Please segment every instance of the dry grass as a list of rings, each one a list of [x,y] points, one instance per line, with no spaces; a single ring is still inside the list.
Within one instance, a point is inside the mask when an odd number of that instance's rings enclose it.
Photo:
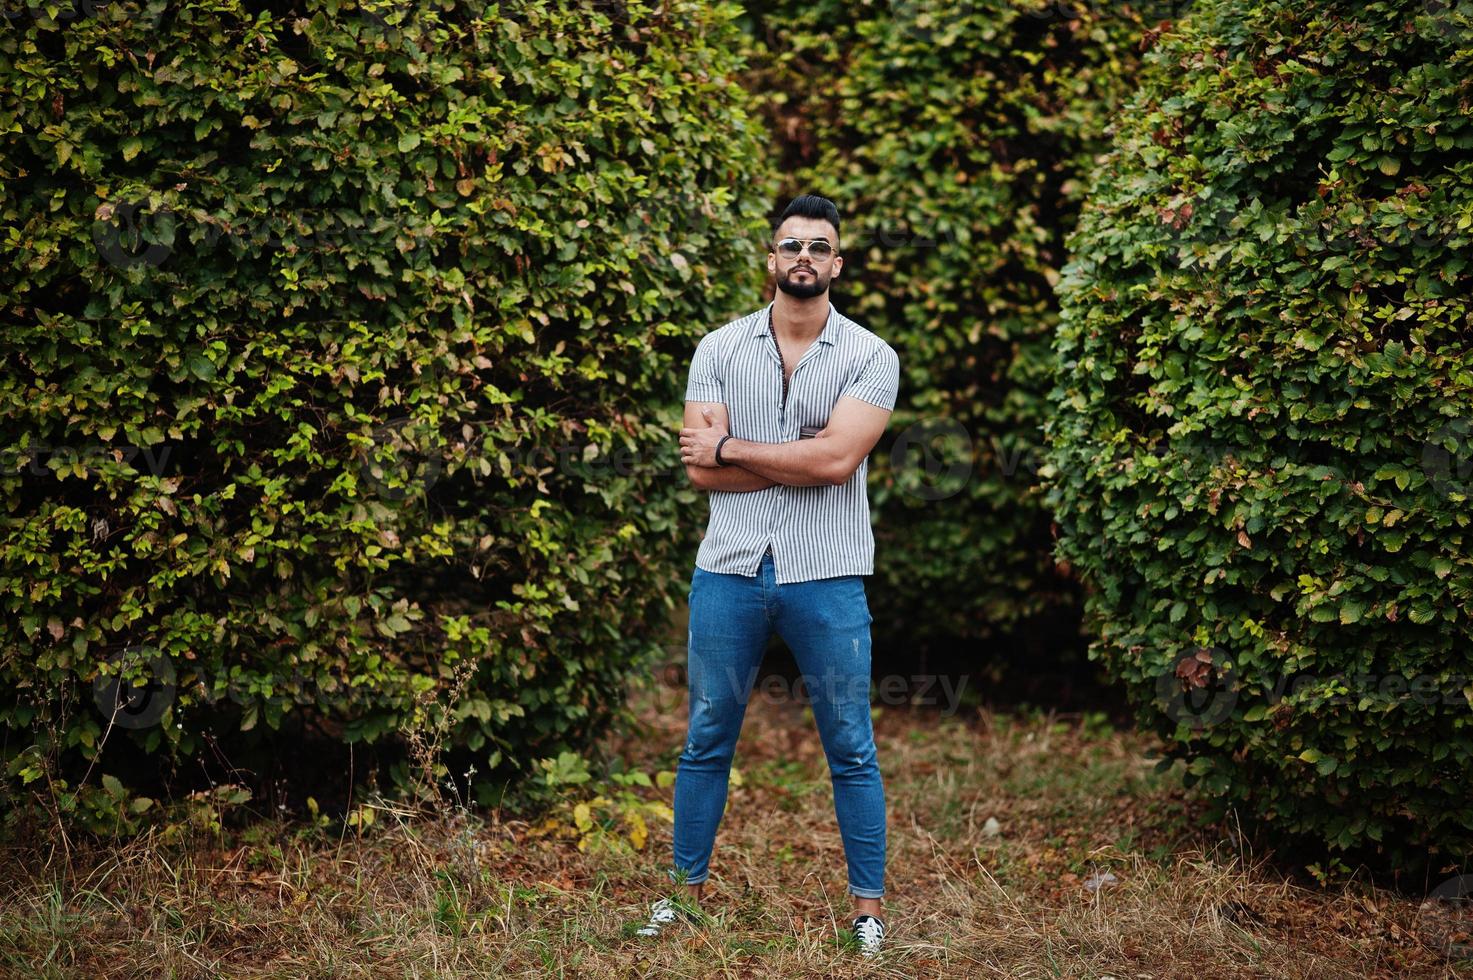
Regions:
[[[744,782],[733,790],[705,904],[715,923],[676,931],[653,943],[629,935],[665,885],[658,869],[669,856],[669,826],[653,827],[648,848],[636,856],[581,852],[568,842],[533,837],[528,824],[501,813],[457,813],[429,821],[389,808],[362,834],[264,821],[246,830],[166,845],[154,839],[74,850],[66,867],[59,852],[12,850],[0,886],[0,970],[23,976],[619,977],[741,977],[880,976],[1193,978],[1461,976],[1428,943],[1437,933],[1414,901],[1358,886],[1325,891],[1293,885],[1235,844],[1228,830],[1188,831],[1193,807],[1172,774],[1154,775],[1143,737],[1107,730],[1094,719],[1016,718],[981,713],[962,719],[883,709],[876,722],[890,814],[886,909],[892,947],[876,966],[860,961],[838,941],[848,919],[843,857],[818,737],[803,706],[754,696],[736,761]],[[645,700],[649,731],[610,742],[612,749],[646,772],[671,767],[682,739],[684,706]],[[1091,892],[1088,877],[1108,870],[1117,880]]]

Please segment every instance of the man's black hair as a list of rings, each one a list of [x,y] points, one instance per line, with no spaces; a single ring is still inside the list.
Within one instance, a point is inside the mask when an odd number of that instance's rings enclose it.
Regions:
[[[806,218],[826,220],[833,225],[836,235],[840,232],[840,216],[836,205],[830,200],[824,197],[812,194],[805,194],[793,199],[786,207],[772,228],[772,235],[776,236],[778,228],[789,218],[795,216]]]

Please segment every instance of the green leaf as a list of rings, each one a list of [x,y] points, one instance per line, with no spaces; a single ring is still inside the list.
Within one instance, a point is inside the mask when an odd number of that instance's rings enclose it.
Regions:
[[[207,358],[199,353],[189,357],[188,366],[191,372],[202,381],[207,381],[215,378],[216,370],[214,364]]]

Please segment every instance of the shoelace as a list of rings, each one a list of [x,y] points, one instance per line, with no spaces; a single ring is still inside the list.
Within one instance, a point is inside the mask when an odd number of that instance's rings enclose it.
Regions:
[[[872,917],[863,917],[855,921],[854,930],[860,941],[861,951],[866,955],[871,955],[879,950],[884,932],[883,924],[877,919]]]

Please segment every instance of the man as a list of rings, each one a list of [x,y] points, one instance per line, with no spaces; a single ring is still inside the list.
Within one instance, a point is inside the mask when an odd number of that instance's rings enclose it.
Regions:
[[[682,459],[693,485],[709,492],[710,516],[691,581],[688,655],[689,715],[687,739],[676,771],[672,879],[686,884],[686,899],[660,899],[640,935],[653,935],[699,902],[727,796],[730,767],[750,691],[773,629],[784,638],[803,674],[830,772],[855,909],[854,932],[866,957],[879,951],[886,839],[884,791],[872,733],[869,697],[872,621],[861,576],[872,574],[874,546],[866,490],[867,458],[884,430],[899,392],[899,358],[885,341],[833,309],[828,286],[841,273],[838,208],[826,198],[806,194],[790,202],[776,225],[766,263],[778,289],[772,304],[703,336],[692,358],[680,439]]]

